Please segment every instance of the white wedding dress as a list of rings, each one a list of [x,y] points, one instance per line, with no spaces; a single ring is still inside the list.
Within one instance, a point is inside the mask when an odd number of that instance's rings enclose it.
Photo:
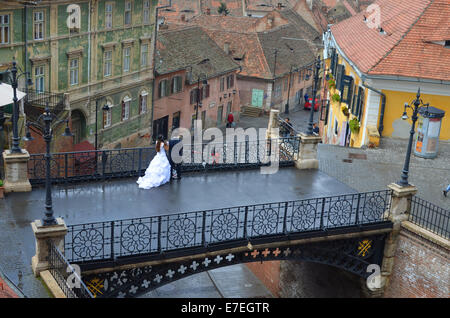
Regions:
[[[152,160],[147,168],[143,177],[139,177],[137,181],[139,188],[145,189],[149,189],[153,187],[157,187],[170,181],[171,171],[171,167],[168,159],[165,152],[164,145],[165,144],[161,144],[160,150],[155,156]]]

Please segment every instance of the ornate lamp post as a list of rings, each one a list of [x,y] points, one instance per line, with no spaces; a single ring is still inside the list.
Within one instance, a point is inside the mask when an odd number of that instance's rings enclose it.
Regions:
[[[18,124],[19,110],[17,94],[18,80],[21,76],[26,75],[30,76],[29,72],[23,72],[17,65],[14,59],[12,63],[11,74],[11,85],[13,89],[13,102],[12,127],[13,133],[11,153],[22,153],[19,144],[20,138],[18,135]],[[27,81],[27,85],[33,85],[31,80],[28,76]],[[19,75],[16,74],[20,71]]]
[[[95,143],[94,141],[95,146],[95,150],[98,150],[98,108],[99,100],[103,99],[101,98],[96,100],[95,109]],[[110,108],[108,104],[105,104],[102,108],[103,111],[108,111]]]
[[[63,136],[72,137],[73,135],[70,131],[68,124],[69,120],[67,119],[57,120],[57,117],[49,110],[48,101],[46,107],[44,111],[38,118],[36,122],[28,121],[26,125],[26,135],[23,140],[30,141],[34,139],[31,135],[29,128],[30,126],[34,126],[40,129],[43,133],[43,137],[45,141],[46,145],[46,152],[45,156],[46,160],[46,181],[45,186],[46,188],[45,217],[43,220],[43,225],[45,226],[57,224],[55,219],[53,215],[52,200],[51,187],[51,163],[50,142],[51,144],[53,130],[51,126],[52,123],[55,122],[55,126],[63,122],[67,123]]]
[[[319,55],[314,65],[314,77],[313,90],[312,103],[311,107],[309,120],[308,124],[307,135],[313,136],[313,126],[314,114],[315,102],[317,91],[318,82],[319,76],[319,72],[321,68],[321,60]],[[311,71],[311,69],[308,70]]]
[[[294,69],[295,65],[291,65],[289,76],[288,94],[287,98],[287,102],[285,106],[285,114],[289,114],[289,105],[290,93],[292,77],[293,67]],[[295,71],[297,71],[296,69]]]
[[[397,183],[404,187],[409,186],[408,179],[409,168],[412,146],[413,138],[415,131],[415,125],[418,118],[418,112],[420,108],[429,106],[429,103],[425,104],[423,102],[420,98],[420,89],[419,87],[416,97],[417,98],[410,103],[412,104],[405,103],[404,107],[404,111],[402,116],[402,120],[407,120],[408,118],[407,111],[407,107],[413,111],[411,119],[412,119],[412,123],[408,145],[405,161],[401,176],[401,180]]]
[[[208,83],[205,74],[202,73],[198,75],[197,80],[197,95],[196,114],[196,120],[198,120],[198,113],[199,107],[202,107],[202,102],[201,104],[200,100],[202,97],[200,93],[200,81],[202,78],[202,85],[207,85]]]

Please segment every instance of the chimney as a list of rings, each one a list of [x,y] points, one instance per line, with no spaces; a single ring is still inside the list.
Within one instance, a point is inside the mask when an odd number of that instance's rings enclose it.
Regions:
[[[313,0],[306,0],[307,4],[308,5],[310,10],[312,10],[313,6]]]
[[[280,2],[278,2],[277,7],[278,10],[281,10],[282,8],[282,3]]]
[[[268,17],[267,22],[267,29],[272,29],[273,25],[273,19],[272,17]]]
[[[230,44],[229,42],[225,42],[224,45],[224,50],[227,55],[229,54],[230,48],[229,49]]]
[[[184,22],[185,22],[185,15],[184,14],[180,16],[181,21]]]
[[[210,15],[210,8],[206,8],[206,15]]]

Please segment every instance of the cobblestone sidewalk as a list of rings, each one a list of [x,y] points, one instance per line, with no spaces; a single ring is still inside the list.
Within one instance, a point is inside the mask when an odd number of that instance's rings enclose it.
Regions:
[[[407,140],[385,138],[378,149],[364,149],[343,147],[323,144],[318,146],[319,169],[331,176],[359,191],[370,191],[383,189],[389,184],[400,180],[407,148]],[[438,157],[434,159],[424,159],[412,155],[409,170],[409,183],[416,185],[418,189],[418,196],[439,206],[446,209],[450,209],[450,198],[443,196],[443,188],[450,183],[450,142],[440,142],[440,147]]]

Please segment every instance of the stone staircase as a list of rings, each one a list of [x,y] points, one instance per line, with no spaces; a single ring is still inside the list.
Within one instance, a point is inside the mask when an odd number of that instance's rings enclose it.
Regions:
[[[242,116],[255,117],[260,117],[262,113],[262,108],[250,106],[242,106],[241,109],[241,114]]]

